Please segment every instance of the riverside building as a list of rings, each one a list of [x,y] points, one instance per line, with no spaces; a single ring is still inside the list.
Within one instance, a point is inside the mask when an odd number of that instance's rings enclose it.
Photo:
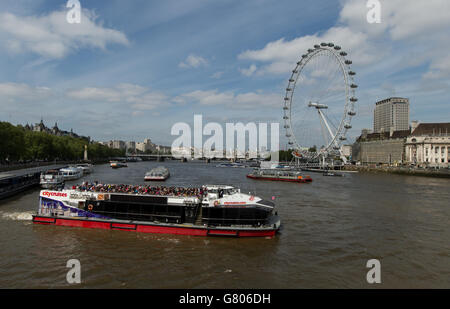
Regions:
[[[413,129],[411,134],[407,139],[405,144],[406,158],[409,163],[414,165],[418,165],[441,168],[442,167],[450,167],[450,123],[423,123],[421,124],[413,123]]]
[[[375,107],[374,114],[374,133],[381,133],[395,131],[400,131],[409,130],[409,99],[396,97],[393,97],[377,102]]]

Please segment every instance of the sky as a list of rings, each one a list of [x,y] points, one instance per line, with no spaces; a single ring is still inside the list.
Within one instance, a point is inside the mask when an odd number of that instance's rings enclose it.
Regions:
[[[80,0],[82,11],[81,24],[67,23],[67,0],[2,0],[0,6],[0,120],[16,124],[37,123],[42,118],[49,127],[57,122],[60,129],[73,131],[100,141],[114,140],[141,141],[148,137],[157,144],[170,145],[176,137],[170,135],[172,126],[179,122],[193,123],[194,114],[202,114],[204,122],[233,123],[282,122],[285,90],[293,69],[303,54],[316,43],[329,42],[339,45],[347,52],[356,76],[358,102],[352,128],[348,134],[350,140],[358,136],[362,128],[373,128],[373,109],[376,101],[393,96],[410,98],[411,119],[423,122],[450,122],[450,39],[450,0],[381,0],[381,23],[367,23],[367,0],[318,1],[284,0],[168,0],[162,1],[142,0]]]

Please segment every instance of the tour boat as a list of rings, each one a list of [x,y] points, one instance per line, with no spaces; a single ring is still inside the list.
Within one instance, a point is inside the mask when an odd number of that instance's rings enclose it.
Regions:
[[[170,234],[201,236],[254,237],[273,237],[281,226],[281,222],[276,212],[274,203],[258,197],[241,193],[240,189],[231,186],[215,185],[209,185],[198,188],[151,187],[145,186],[121,185],[96,185],[85,184],[58,191],[42,190],[40,196],[38,213],[32,217],[35,224],[131,231],[147,233]]]
[[[93,166],[92,164],[84,163],[82,164],[78,164],[77,167],[82,169],[84,175],[91,174],[93,171]]]
[[[115,161],[111,161],[110,164],[111,168],[116,169],[126,167],[128,167],[128,165],[124,162]]]
[[[64,176],[62,172],[58,170],[50,170],[46,172],[41,174],[40,179],[40,184],[42,188],[49,189],[56,188],[60,187],[64,185],[65,180]]]
[[[152,169],[150,172],[146,173],[145,178],[144,176],[145,181],[165,181],[170,175],[169,170],[165,167],[159,167]]]
[[[312,178],[309,175],[303,176],[301,172],[297,171],[285,170],[261,169],[256,169],[251,173],[246,176],[251,179],[260,180],[282,181],[289,182],[296,182],[303,183],[312,182]]]
[[[63,174],[64,180],[76,180],[82,177],[83,175],[83,171],[81,168],[75,167],[66,167],[68,168],[64,168],[60,169],[60,172]]]

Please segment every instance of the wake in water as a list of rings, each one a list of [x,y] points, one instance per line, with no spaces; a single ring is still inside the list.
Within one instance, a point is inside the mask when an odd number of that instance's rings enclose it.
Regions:
[[[0,212],[0,217],[7,220],[20,221],[32,221],[32,217],[34,213],[35,212],[30,211],[28,212]]]

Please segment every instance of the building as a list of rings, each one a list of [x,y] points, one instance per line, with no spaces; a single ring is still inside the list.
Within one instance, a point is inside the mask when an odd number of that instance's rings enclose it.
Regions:
[[[352,145],[342,145],[341,147],[341,151],[342,153],[347,159],[351,157],[352,153]]]
[[[126,143],[124,141],[118,140],[114,140],[116,141],[112,141],[112,147],[109,148],[115,149],[126,150]]]
[[[405,145],[406,139],[410,134],[410,130],[394,131],[379,133],[369,133],[364,129],[361,135],[352,147],[352,161],[359,162],[363,164],[384,164],[395,165],[404,163],[405,159]]]
[[[163,146],[159,145],[157,146],[156,147],[156,151],[160,154],[170,154],[171,152],[171,147],[167,146]]]
[[[156,145],[152,143],[151,139],[145,139],[144,142],[140,142],[136,143],[136,148],[135,146],[136,151],[143,152],[141,153],[151,152],[155,152],[156,150]]]
[[[51,128],[47,127],[44,123],[43,119],[41,119],[40,123],[36,123],[35,125],[25,125],[24,129],[29,130],[35,132],[41,132],[57,136],[67,136],[86,140],[88,143],[91,141],[91,137],[81,136],[73,132],[72,128],[70,132],[68,131],[60,130],[56,122],[53,128]]]
[[[377,102],[375,107],[374,114],[374,133],[379,133],[395,131],[402,131],[409,130],[409,99],[396,97],[393,97]]]
[[[437,167],[449,167],[450,163],[450,123],[427,123],[417,124],[417,125],[407,139],[405,144],[407,161],[411,164],[424,166]]]

